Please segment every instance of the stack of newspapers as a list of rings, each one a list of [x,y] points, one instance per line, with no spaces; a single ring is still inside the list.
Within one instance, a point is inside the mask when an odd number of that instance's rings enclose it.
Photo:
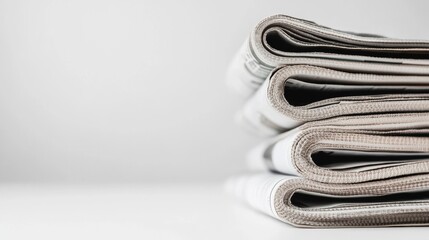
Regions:
[[[247,100],[239,116],[240,123],[251,131],[265,137],[263,143],[252,151],[249,157],[252,161],[258,161],[266,166],[266,171],[238,176],[228,181],[228,189],[250,206],[289,224],[304,227],[339,227],[429,225],[429,41],[394,39],[376,35],[335,30],[312,22],[283,15],[276,15],[265,19],[256,26],[234,59],[228,73],[228,84]]]

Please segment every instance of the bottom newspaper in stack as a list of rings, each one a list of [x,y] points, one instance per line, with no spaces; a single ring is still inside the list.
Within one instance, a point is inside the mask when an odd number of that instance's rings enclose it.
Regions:
[[[280,220],[296,226],[305,227],[353,227],[406,225],[427,225],[429,221],[429,176],[425,175],[411,176],[385,180],[352,184],[334,184],[322,183],[299,177],[265,173],[238,177],[230,180],[228,187],[230,191],[253,207]]]

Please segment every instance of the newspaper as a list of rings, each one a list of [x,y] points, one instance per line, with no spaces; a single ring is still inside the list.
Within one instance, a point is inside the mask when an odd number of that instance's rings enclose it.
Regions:
[[[275,70],[252,97],[246,103],[240,114],[240,121],[250,129],[262,135],[274,135],[285,131],[306,122],[332,118],[340,116],[380,114],[381,113],[404,113],[429,112],[429,76],[391,75],[377,74],[350,73],[318,67],[305,65],[282,66]]]
[[[303,178],[266,173],[254,173],[233,178],[227,184],[228,191],[252,207],[262,212],[282,221],[298,227],[315,227],[319,228],[336,227],[361,227],[384,226],[413,226],[429,224],[429,176],[411,176],[397,179],[351,184],[329,184],[317,182]]]
[[[310,65],[345,71],[390,74],[429,75],[429,41],[419,40],[394,39],[371,34],[354,33],[336,30],[305,20],[283,15],[276,15],[267,18],[260,22],[251,33],[234,59],[228,74],[228,82],[230,86],[242,95],[247,97],[257,90],[274,68],[283,65],[294,65],[301,64]]]
[[[266,169],[279,173],[303,177],[316,181],[328,183],[353,183],[395,178],[403,176],[429,173],[429,123],[429,113],[414,113],[412,114],[388,114],[365,116],[353,116],[333,118],[328,120],[311,122],[302,125],[292,130],[267,140],[252,150],[247,158],[251,166],[262,166],[254,162],[264,163]]]

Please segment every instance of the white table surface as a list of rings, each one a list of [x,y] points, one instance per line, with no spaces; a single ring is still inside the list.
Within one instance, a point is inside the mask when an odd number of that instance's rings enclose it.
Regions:
[[[425,237],[429,232],[429,228],[421,227],[346,229],[302,229],[292,227],[250,209],[231,198],[223,192],[221,185],[212,184],[200,185],[120,185],[113,186],[105,185],[99,186],[32,185],[2,184],[0,188],[0,239],[189,239],[319,239],[389,239],[404,239],[416,236]]]

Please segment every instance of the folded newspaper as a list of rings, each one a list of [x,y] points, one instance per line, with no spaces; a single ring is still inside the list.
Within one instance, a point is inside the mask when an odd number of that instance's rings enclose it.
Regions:
[[[248,100],[242,111],[240,120],[251,129],[263,135],[273,135],[307,122],[341,116],[358,115],[368,115],[380,113],[402,113],[425,112],[429,111],[429,76],[397,75],[351,73],[319,67],[304,65],[294,65],[276,68],[251,99]]]
[[[233,88],[244,95],[248,96],[256,90],[264,81],[273,69],[281,65],[295,65],[303,64],[323,67],[350,72],[363,72],[389,74],[422,75],[429,75],[429,41],[394,39],[371,34],[363,34],[341,31],[322,26],[310,21],[295,18],[283,15],[276,15],[267,18],[260,22],[252,32],[233,62],[228,75],[229,82]]]
[[[302,227],[353,227],[401,225],[405,226],[428,225],[429,221],[429,176],[415,176],[363,183],[353,184],[331,184],[321,183],[306,179],[289,176],[264,173],[266,174],[251,174],[238,177],[229,181],[227,186],[228,190],[253,207],[273,217],[290,224]]]
[[[334,118],[321,121],[309,122],[269,140],[257,147],[249,155],[249,161],[254,166],[265,164],[269,169],[275,172],[304,177],[316,181],[328,183],[354,183],[393,178],[404,176],[429,173],[429,113],[409,113],[407,114],[386,114],[366,116],[351,116]]]

